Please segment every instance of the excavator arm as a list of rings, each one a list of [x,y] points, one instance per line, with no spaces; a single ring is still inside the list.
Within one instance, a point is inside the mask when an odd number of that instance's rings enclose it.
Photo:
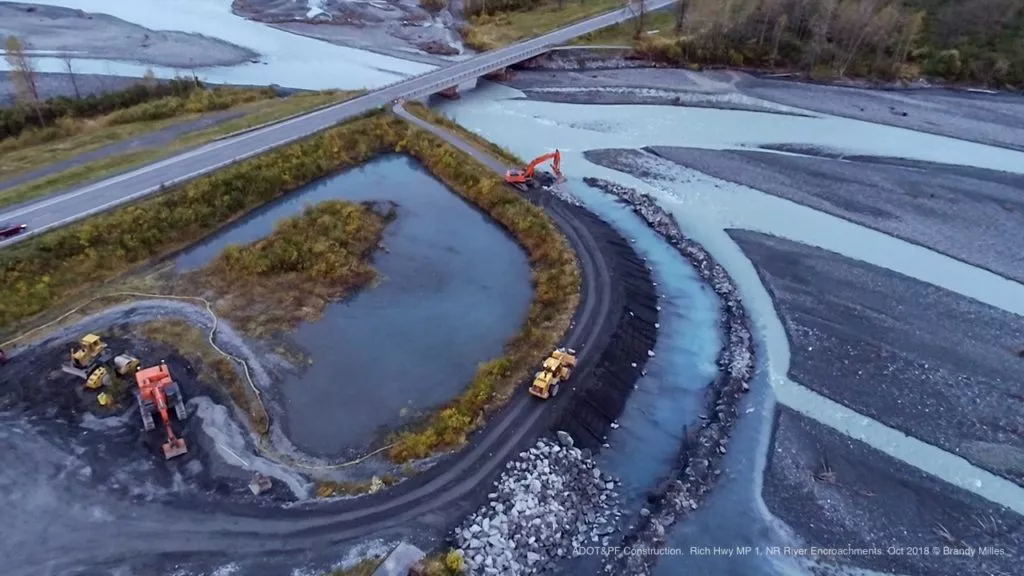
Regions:
[[[560,151],[556,149],[554,152],[548,153],[540,156],[531,161],[523,170],[511,170],[507,172],[505,178],[507,182],[514,184],[528,183],[533,179],[536,168],[545,162],[552,161],[552,166],[555,173],[558,178],[562,178],[561,165],[561,158]]]
[[[161,387],[153,390],[155,404],[165,428],[167,441],[161,446],[167,460],[183,454],[187,452],[187,448],[184,440],[176,437],[172,428],[171,423],[166,395]]]

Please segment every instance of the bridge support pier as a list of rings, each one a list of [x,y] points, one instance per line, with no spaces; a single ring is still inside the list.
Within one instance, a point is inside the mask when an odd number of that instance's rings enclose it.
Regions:
[[[455,100],[460,98],[458,90],[458,86],[452,86],[438,92],[438,96],[439,95],[448,99]]]
[[[484,77],[489,80],[502,81],[508,80],[512,75],[512,70],[507,67],[503,67],[503,68],[496,70],[485,75]]]

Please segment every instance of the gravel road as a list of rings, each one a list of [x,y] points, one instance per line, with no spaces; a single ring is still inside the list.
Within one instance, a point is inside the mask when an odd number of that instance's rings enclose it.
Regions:
[[[1024,361],[1016,352],[1024,347],[1024,318],[894,272],[796,242],[749,231],[733,230],[728,232],[754,264],[773,299],[791,343],[790,378],[858,412],[964,458],[980,467],[1024,485],[1024,389],[1019,376]]]

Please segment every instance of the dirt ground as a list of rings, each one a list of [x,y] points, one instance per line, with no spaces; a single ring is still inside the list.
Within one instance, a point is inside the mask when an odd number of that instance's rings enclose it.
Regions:
[[[928,475],[787,408],[779,408],[777,414],[774,443],[766,470],[762,494],[771,511],[789,524],[808,545],[826,548],[872,550],[870,554],[847,557],[843,564],[912,576],[958,576],[968,574],[1010,575],[1019,573],[1020,550],[1024,543],[1024,518]],[[974,548],[974,556],[962,555],[969,548]],[[826,568],[818,574],[834,573]]]
[[[160,66],[185,68],[234,65],[257,59],[259,55],[251,50],[220,40],[200,35],[173,31],[154,31],[105,14],[94,14],[68,8],[16,3],[1,3],[0,8],[0,37],[11,35],[26,39],[27,48],[31,50],[74,53],[75,58],[122,60],[130,55],[130,59]]]
[[[249,499],[248,475],[228,472],[210,457],[210,438],[203,432],[196,410],[206,410],[209,402],[223,402],[220,392],[200,375],[199,368],[170,346],[140,338],[128,323],[118,322],[99,334],[115,353],[127,352],[140,359],[143,367],[165,362],[182,391],[189,415],[185,421],[179,421],[171,414],[173,432],[186,441],[188,453],[166,461],[160,448],[165,438],[159,416],[155,414],[156,430],[144,431],[134,395],[135,383],[133,378],[116,378],[104,389],[115,397],[116,405],[102,408],[97,401],[98,392],[86,389],[79,378],[62,372],[60,367],[67,359],[76,339],[72,336],[55,338],[21,351],[0,369],[0,413],[27,422],[40,422],[46,436],[62,445],[76,444],[78,456],[90,470],[89,480],[100,487],[147,500],[202,501],[213,499]],[[287,489],[278,483],[262,500],[292,500]]]

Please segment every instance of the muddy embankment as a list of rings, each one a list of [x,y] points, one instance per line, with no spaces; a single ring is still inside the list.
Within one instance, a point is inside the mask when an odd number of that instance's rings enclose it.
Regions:
[[[273,26],[289,32],[337,44],[431,64],[444,65],[447,57],[459,56],[465,52],[460,36],[456,30],[461,18],[461,2],[455,2],[434,14],[422,8],[417,0],[389,0],[382,2],[329,2],[325,0],[234,0],[232,10],[236,15]]]
[[[728,274],[701,245],[685,237],[674,218],[659,207],[653,198],[617,184],[596,178],[585,178],[587,184],[619,198],[627,204],[686,258],[720,299],[724,344],[718,356],[719,376],[709,385],[704,412],[697,427],[685,431],[676,466],[669,477],[651,494],[649,507],[644,509],[634,527],[624,536],[623,546],[635,548],[652,548],[664,542],[666,529],[700,505],[713,486],[720,473],[731,430],[738,416],[737,406],[740,398],[747,391],[755,368],[754,346],[747,315],[734,284]],[[604,568],[605,574],[650,574],[651,560],[641,555],[621,555],[610,559]]]

